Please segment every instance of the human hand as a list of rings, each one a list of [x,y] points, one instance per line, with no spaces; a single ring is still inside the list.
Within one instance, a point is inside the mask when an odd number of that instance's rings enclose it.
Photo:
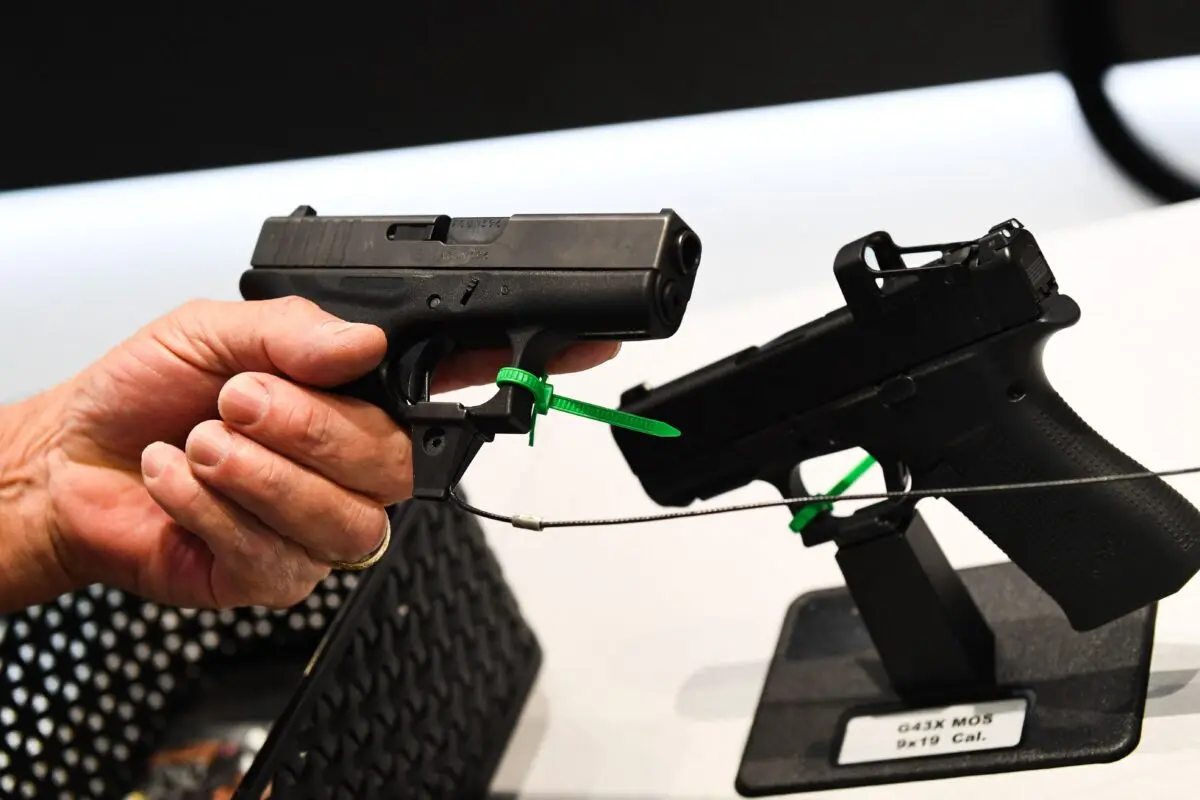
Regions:
[[[48,532],[57,559],[73,585],[102,582],[163,603],[186,607],[289,606],[303,600],[330,571],[330,562],[359,560],[379,547],[386,525],[385,507],[408,498],[413,487],[409,436],[381,410],[365,402],[320,392],[349,381],[376,368],[386,350],[385,336],[378,327],[347,324],[299,297],[257,302],[193,302],[152,323],[61,388],[61,429],[46,457]],[[439,392],[492,382],[507,353],[465,353],[438,370],[433,389]],[[571,372],[590,368],[616,355],[618,344],[576,345],[550,366],[553,372]]]

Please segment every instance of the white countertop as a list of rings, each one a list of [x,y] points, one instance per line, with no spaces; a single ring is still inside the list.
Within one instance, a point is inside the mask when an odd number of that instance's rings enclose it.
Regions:
[[[877,228],[886,228],[902,241],[928,242],[971,235],[1013,215],[1038,232],[1114,217],[1154,204],[1112,166],[1086,133],[1066,81],[1052,74],[677,119],[345,157],[0,194],[0,403],[70,376],[152,317],[194,298],[237,299],[237,278],[246,267],[263,219],[307,203],[324,215],[446,213],[457,216],[539,213],[653,211],[673,206],[704,240],[706,277],[697,287],[696,307],[715,308],[806,286],[825,286],[836,248]],[[1200,176],[1200,57],[1119,68],[1111,81],[1115,100],[1146,139],[1189,173]]]
[[[617,528],[520,531],[490,522],[488,530],[523,606],[546,649],[546,667],[496,788],[523,791],[522,798],[731,798],[740,757],[786,608],[799,593],[842,583],[830,547],[806,550],[788,530],[786,510],[769,510]],[[1200,229],[1200,203],[1192,203],[1038,237],[1060,284],[1083,308],[1081,323],[1053,337],[1044,358],[1051,381],[1069,403],[1106,438],[1151,469],[1200,463],[1200,429],[1195,410],[1200,391],[1200,366],[1191,352],[1200,279],[1188,234]],[[1087,795],[1093,798],[1182,797],[1193,782],[1200,749],[1200,681],[1189,681],[1200,668],[1200,584],[1199,579],[1160,607],[1151,691],[1142,741],[1133,755],[1115,764],[842,791],[837,798],[935,798]],[[477,506],[552,518],[650,513],[656,510],[630,474],[604,427],[553,414],[539,423],[536,449],[510,438],[485,448],[464,484]],[[621,390],[647,379],[653,384],[783,332],[843,303],[830,275],[828,286],[690,315],[674,340],[627,346],[618,360],[586,375],[559,378],[555,389],[573,397],[614,405]],[[945,501],[926,500],[921,507],[955,566],[995,562],[1004,556]],[[759,485],[722,497],[712,504],[773,497],[771,488]],[[1200,476],[1170,479],[1189,499],[1200,504]],[[837,479],[853,456],[814,474],[821,487]]]

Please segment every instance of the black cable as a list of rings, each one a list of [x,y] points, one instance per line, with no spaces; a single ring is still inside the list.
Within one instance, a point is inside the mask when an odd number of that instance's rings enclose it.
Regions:
[[[1179,172],[1159,158],[1136,136],[1117,112],[1104,88],[1104,78],[1110,68],[1124,61],[1116,35],[1114,3],[1110,0],[1053,0],[1055,36],[1061,61],[1061,70],[1071,85],[1084,120],[1097,143],[1127,176],[1167,204],[1200,199],[1200,184]]]

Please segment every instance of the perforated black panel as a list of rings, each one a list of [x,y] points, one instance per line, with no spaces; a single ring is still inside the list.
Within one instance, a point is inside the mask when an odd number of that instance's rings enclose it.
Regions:
[[[97,585],[7,618],[0,655],[0,797],[33,798],[100,798],[124,796],[159,740],[178,701],[197,688],[216,661],[254,654],[261,647],[312,649],[358,578],[340,574],[331,576],[303,605],[281,613],[252,608],[220,612],[170,609]]]
[[[222,662],[294,649],[300,659],[311,653],[337,614],[318,664],[273,732],[237,796],[258,798],[273,780],[272,798],[474,797],[488,786],[539,667],[540,652],[474,519],[448,505],[411,503],[395,514],[393,545],[386,559],[364,574],[334,574],[301,605],[280,613],[251,608],[224,612],[173,610],[98,585],[3,619],[0,661],[0,798],[122,798],[141,774],[180,701],[199,690]]]

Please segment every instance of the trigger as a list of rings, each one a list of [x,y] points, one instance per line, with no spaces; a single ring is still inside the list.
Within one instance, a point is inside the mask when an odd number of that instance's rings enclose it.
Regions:
[[[776,471],[763,477],[763,480],[775,488],[783,498],[806,496],[810,494],[802,479],[801,465],[797,464],[789,469]],[[823,512],[832,510],[832,504],[826,503],[815,504],[793,503],[788,505],[788,509],[794,515],[805,514],[808,522]],[[799,532],[798,528],[793,527],[793,532]]]
[[[525,328],[508,331],[511,354],[510,367],[527,372],[544,380],[547,376],[547,366],[553,357],[570,346],[574,340],[551,331],[536,329]],[[533,446],[538,415],[530,392],[511,385],[501,385],[498,394],[484,406],[504,419],[504,427],[513,430],[524,430],[528,424],[529,445]]]
[[[795,503],[788,506],[793,513],[793,517],[789,524],[789,529],[794,533],[802,534],[811,524],[819,528],[821,522],[827,520],[833,512],[833,504],[829,502],[817,503]],[[797,464],[790,472],[788,483],[784,497],[801,497],[813,494],[803,482],[801,465]]]
[[[885,489],[890,492],[899,492],[908,491],[911,487],[911,475],[906,465],[901,462],[890,459],[879,464],[884,477]]]
[[[512,358],[509,366],[532,373],[545,378],[548,364],[553,357],[573,344],[573,340],[551,331],[536,329],[521,329],[509,332],[509,338]]]
[[[448,338],[440,337],[424,341],[411,347],[400,356],[387,364],[385,380],[389,391],[395,401],[405,406],[412,406],[429,401],[433,377],[436,366],[455,351],[454,342]]]

